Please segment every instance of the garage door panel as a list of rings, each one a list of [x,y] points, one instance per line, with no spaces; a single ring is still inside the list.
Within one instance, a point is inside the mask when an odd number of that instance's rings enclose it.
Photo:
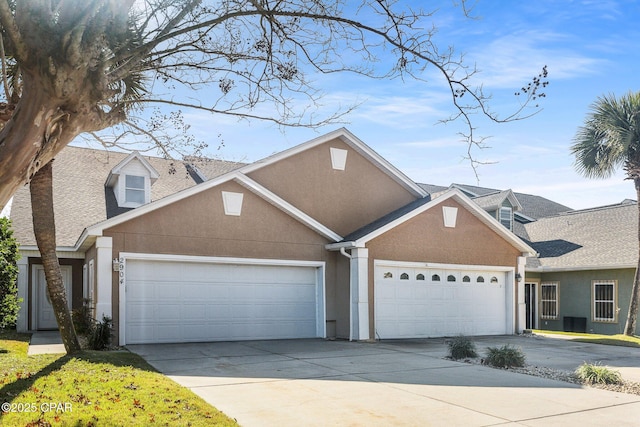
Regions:
[[[127,343],[174,342],[289,338],[309,338],[317,336],[319,312],[317,267],[258,265],[237,265],[206,263],[139,260],[128,260],[126,264],[125,334]]]
[[[375,269],[375,311],[376,333],[381,338],[403,338],[448,336],[460,334],[471,335],[500,334],[506,333],[506,296],[505,289],[506,273],[502,271],[465,271],[464,266],[458,269],[406,268],[387,265],[377,265]],[[484,283],[477,283],[478,277],[484,277]],[[408,280],[400,280],[404,272]],[[490,283],[493,276],[497,279],[494,283]],[[417,280],[423,277],[427,280]]]

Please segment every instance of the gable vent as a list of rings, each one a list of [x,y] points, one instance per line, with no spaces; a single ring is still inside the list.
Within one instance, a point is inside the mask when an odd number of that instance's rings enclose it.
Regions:
[[[345,170],[348,150],[347,150],[330,147],[331,160],[333,169],[336,170]]]
[[[456,226],[458,208],[456,207],[442,206],[443,212],[444,226],[448,228],[455,228]]]
[[[222,191],[222,195],[225,215],[232,216],[240,216],[241,214],[243,198],[243,193],[230,192]]]

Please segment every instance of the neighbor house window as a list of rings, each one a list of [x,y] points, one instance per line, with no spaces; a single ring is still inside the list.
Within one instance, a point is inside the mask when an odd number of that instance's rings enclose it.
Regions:
[[[608,280],[604,281],[593,281],[593,321],[610,322],[616,322],[616,282],[612,280]]]
[[[513,212],[511,207],[501,207],[499,211],[499,220],[501,224],[507,228],[507,229],[512,230],[512,229]]]
[[[145,179],[143,176],[127,175],[125,177],[125,203],[145,204]]]
[[[541,283],[541,319],[556,319],[558,316],[558,282],[553,282],[551,283]]]

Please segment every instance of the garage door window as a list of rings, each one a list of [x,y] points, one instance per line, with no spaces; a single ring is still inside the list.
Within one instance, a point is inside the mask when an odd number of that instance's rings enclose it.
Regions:
[[[470,283],[471,281],[470,277],[467,275],[465,275],[462,280],[462,281],[466,283]]]
[[[400,277],[400,280],[409,280],[409,275],[406,273],[402,273]]]
[[[448,275],[447,280],[449,282],[454,282],[456,281],[456,277],[453,275]]]
[[[432,276],[432,281],[439,281],[441,280],[439,275],[435,274],[433,275]]]
[[[425,278],[424,274],[419,274],[416,276],[416,280],[420,280],[424,281],[425,279]]]
[[[541,319],[556,319],[558,315],[558,282],[552,282],[550,283],[541,283]]]
[[[476,280],[477,283],[484,283],[485,281],[484,277],[482,276],[478,276]]]
[[[616,322],[616,282],[612,280],[606,281],[593,281],[593,305],[594,321],[605,322]]]

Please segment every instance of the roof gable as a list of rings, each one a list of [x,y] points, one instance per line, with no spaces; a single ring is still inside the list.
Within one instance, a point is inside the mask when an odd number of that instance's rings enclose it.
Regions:
[[[92,237],[101,236],[104,230],[139,217],[168,205],[172,204],[198,193],[208,190],[228,181],[235,181],[300,222],[304,224],[329,240],[339,241],[343,238],[333,231],[304,213],[289,203],[268,190],[239,171],[231,171],[231,172],[166,197],[96,224],[86,228],[76,243],[76,249],[86,249],[91,243]]]
[[[107,178],[105,185],[110,187],[114,185],[117,178],[133,162],[139,162],[140,166],[147,172],[152,183],[156,181],[160,176],[158,172],[138,151],[134,151],[112,168]]]
[[[535,250],[525,243],[514,234],[501,225],[498,221],[481,208],[470,199],[460,190],[453,188],[435,199],[426,199],[418,200],[388,215],[350,235],[341,242],[326,246],[330,249],[338,249],[342,247],[364,247],[366,243],[407,221],[428,210],[440,205],[448,199],[452,199],[456,201],[482,222],[512,245],[523,253],[531,255],[535,255]]]
[[[509,190],[499,191],[495,193],[474,197],[473,201],[487,211],[495,211],[504,206],[506,201],[510,204],[514,211],[518,211],[522,210],[522,206],[512,190],[508,189]]]
[[[311,140],[263,159],[247,165],[242,168],[242,173],[247,174],[277,162],[333,140],[338,139],[352,148],[367,159],[378,168],[416,197],[423,197],[427,195],[426,191],[389,162],[368,146],[353,134],[343,127]]]

